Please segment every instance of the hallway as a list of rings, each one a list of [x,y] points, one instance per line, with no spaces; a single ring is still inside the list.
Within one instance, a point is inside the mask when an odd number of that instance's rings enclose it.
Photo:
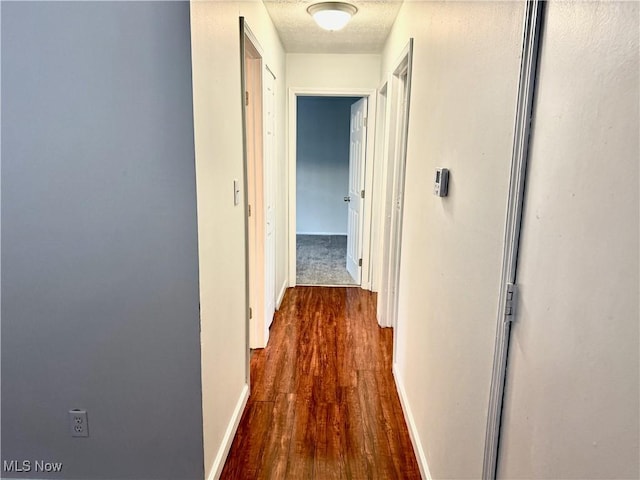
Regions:
[[[222,473],[221,479],[314,479],[342,478],[359,479],[419,479],[420,475],[391,372],[392,352],[392,329],[380,329],[375,321],[376,294],[356,288],[297,287],[288,290],[272,325],[269,345],[264,349],[253,352],[251,360],[251,393]]]

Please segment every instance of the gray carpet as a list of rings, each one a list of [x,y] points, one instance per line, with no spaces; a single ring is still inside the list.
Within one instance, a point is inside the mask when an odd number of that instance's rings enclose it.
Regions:
[[[296,284],[301,285],[356,285],[355,280],[347,273],[346,265],[347,237],[342,235],[297,235],[296,249],[297,265]]]

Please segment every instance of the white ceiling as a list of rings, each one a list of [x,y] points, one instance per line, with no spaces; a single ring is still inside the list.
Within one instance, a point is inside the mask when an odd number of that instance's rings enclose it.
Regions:
[[[288,53],[380,53],[402,4],[403,0],[346,0],[358,8],[358,11],[344,29],[336,32],[326,31],[317,26],[313,19],[305,10],[310,5],[324,0],[262,0],[279,34],[285,49]]]

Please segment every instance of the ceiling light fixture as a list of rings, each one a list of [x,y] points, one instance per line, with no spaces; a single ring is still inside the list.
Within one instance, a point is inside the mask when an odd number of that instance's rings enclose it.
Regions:
[[[353,5],[342,2],[324,2],[314,4],[308,7],[307,11],[314,19],[319,26],[325,30],[334,31],[342,29],[349,21],[353,15],[357,12],[357,8]]]

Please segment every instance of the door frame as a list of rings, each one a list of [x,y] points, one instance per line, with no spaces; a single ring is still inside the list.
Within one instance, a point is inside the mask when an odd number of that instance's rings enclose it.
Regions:
[[[260,280],[264,275],[264,214],[264,175],[263,168],[264,164],[262,104],[262,81],[263,55],[258,43],[245,22],[244,27],[244,55],[243,64],[244,68],[243,91],[246,95],[243,102],[244,114],[243,128],[245,132],[244,143],[246,174],[246,201],[245,206],[246,210],[248,247],[247,255],[249,290],[249,348],[259,347],[256,337],[261,336],[258,321],[264,314],[263,302],[264,294],[264,282]]]
[[[296,153],[297,141],[297,98],[301,96],[334,97],[367,97],[367,132],[375,132],[376,89],[330,89],[289,87],[288,92],[288,138],[287,147],[288,169],[288,193],[289,197],[288,220],[289,243],[288,247],[288,274],[290,287],[296,287],[296,179],[297,157]],[[367,134],[365,157],[365,193],[361,236],[363,261],[361,273],[361,288],[371,290],[371,282],[370,273],[372,205],[373,187],[373,166],[375,139],[375,135]]]
[[[276,111],[276,85],[277,77],[266,62],[262,72],[263,98],[263,130],[264,192],[265,203],[264,207],[265,233],[265,296],[264,300],[265,316],[262,328],[264,347],[267,344],[272,323],[278,306],[278,294],[276,290],[277,235],[278,227],[276,220],[277,215],[276,208],[276,177],[277,151],[276,140],[277,134]],[[269,228],[271,228],[271,245],[269,241]],[[269,93],[269,83],[273,92]],[[269,214],[269,206],[271,206],[271,218]]]
[[[379,324],[384,327],[397,327],[397,312],[401,255],[403,208],[404,210],[404,190],[407,154],[413,54],[413,38],[410,38],[408,43],[401,53],[381,91],[386,88],[386,109],[384,129],[383,151],[380,157],[382,161],[382,180],[380,197],[383,201],[378,215],[382,218],[380,249],[380,291],[377,314]],[[387,208],[391,202],[389,223],[387,227]],[[395,344],[396,335],[394,335],[393,357],[395,362],[396,349]],[[393,207],[396,198],[400,203],[398,210]]]
[[[370,267],[371,290],[380,294],[382,283],[382,268],[384,261],[383,241],[384,237],[384,197],[385,193],[384,182],[386,178],[388,144],[389,140],[388,118],[390,109],[389,88],[389,81],[385,80],[377,90],[376,130],[373,134],[375,138],[375,146],[373,172],[373,181],[372,210],[371,245],[372,259]],[[378,309],[377,318],[380,318]]]
[[[240,17],[241,37],[241,76],[242,110],[244,180],[245,220],[246,298],[246,343],[248,357],[252,348],[264,348],[268,342],[270,321],[266,319],[266,277],[269,261],[266,249],[266,202],[265,197],[272,186],[267,185],[267,179],[274,178],[275,172],[266,172],[265,149],[266,127],[265,114],[266,110],[264,90],[265,86],[265,76],[271,72],[265,61],[264,51],[243,17]],[[249,127],[251,120],[256,122],[249,133]],[[246,101],[245,92],[249,92],[249,106]],[[250,146],[249,143],[254,137],[258,140]],[[247,69],[247,59],[252,63]],[[249,367],[247,367],[247,379],[249,376]]]
[[[482,476],[482,480],[495,480],[497,473],[497,469],[504,394],[510,341],[511,323],[517,314],[517,271],[525,193],[527,168],[529,156],[529,143],[533,120],[534,105],[538,71],[538,59],[540,52],[546,1],[538,0],[527,0],[523,19],[522,52],[517,97],[507,211],[505,226],[503,253],[495,343],[485,439]],[[512,308],[516,310],[507,312],[507,294],[509,286],[513,286]]]

